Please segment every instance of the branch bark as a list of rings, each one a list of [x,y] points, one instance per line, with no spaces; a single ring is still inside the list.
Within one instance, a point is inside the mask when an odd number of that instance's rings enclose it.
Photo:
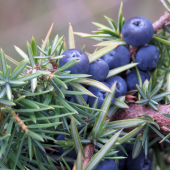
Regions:
[[[164,15],[160,17],[160,19],[153,23],[154,34],[155,33],[156,34],[158,30],[159,30],[165,27],[166,24],[169,20],[170,22],[170,12],[169,12]]]
[[[159,111],[156,111],[149,107],[138,104],[128,104],[129,108],[125,109],[119,109],[109,120],[109,121],[124,120],[129,119],[133,119],[139,117],[145,117],[140,115],[142,114],[140,113],[144,113],[148,115],[152,118],[153,118],[156,123],[160,126],[160,132],[165,135],[169,134],[170,132],[170,118],[164,116],[160,113],[169,113],[170,115],[170,104],[164,105],[159,105],[158,107]],[[123,130],[128,132],[133,129],[132,128],[128,129],[125,129]]]

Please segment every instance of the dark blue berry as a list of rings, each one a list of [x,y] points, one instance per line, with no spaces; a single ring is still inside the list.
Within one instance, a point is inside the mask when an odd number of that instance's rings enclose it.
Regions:
[[[127,85],[128,91],[134,90],[138,89],[136,87],[136,84],[139,84],[138,78],[135,70],[133,70],[126,76],[126,80],[125,78]],[[149,81],[150,77],[146,72],[140,71],[139,71],[142,81],[143,84],[145,80],[148,79]]]
[[[127,91],[127,86],[125,80],[121,77],[116,75],[116,76],[111,77],[105,80],[105,82],[109,84],[110,87],[117,81],[115,93],[115,96],[116,98],[120,96],[126,95]]]
[[[97,98],[98,96],[98,107],[96,108],[100,109],[108,93],[108,92],[105,91],[95,87],[91,86],[88,88],[89,91],[93,93]],[[94,102],[96,99],[95,97],[89,96],[89,100],[88,101],[90,106],[92,107]],[[114,96],[111,102],[111,105],[114,103],[115,95]],[[108,87],[110,86],[106,83],[104,82],[103,82],[102,83]]]
[[[87,74],[92,75],[91,77],[88,78],[94,79],[98,81],[103,81],[107,76],[109,71],[109,67],[108,65],[105,61],[101,59],[98,59],[96,60],[90,64],[89,69]]]
[[[117,47],[113,50],[101,57],[109,66],[109,69],[113,69],[119,67],[130,63],[130,53],[128,49],[124,46],[119,46]]]
[[[77,154],[74,148],[73,150],[66,155],[67,156],[71,158],[76,159],[77,158]],[[64,153],[65,151],[66,150],[62,148],[56,147],[56,150],[59,152],[56,152],[60,155]],[[60,135],[55,139],[58,140],[66,140],[64,136],[65,135],[60,134],[62,135]]]
[[[136,62],[138,63],[140,63],[136,66],[140,69],[144,71],[149,71],[153,69],[156,65],[158,61],[159,57],[159,51],[156,46],[152,45],[145,45],[147,46],[143,46],[142,49],[141,47],[137,53],[136,58]]]
[[[69,49],[65,51],[62,55],[65,55],[65,57],[59,60],[59,67],[61,67],[70,61],[70,60],[75,59],[79,61],[78,63],[71,67],[66,70],[71,71],[71,74],[86,74],[88,72],[89,66],[89,60],[87,55],[82,51],[78,49]]]
[[[152,164],[151,159],[149,154],[147,158],[145,158],[144,150],[141,150],[140,154],[134,159],[132,157],[132,152],[130,152],[126,161],[126,169],[129,170],[151,170]]]
[[[148,19],[144,17],[138,16],[139,17],[135,17],[131,18],[125,22],[122,28],[122,34],[123,38],[127,44],[129,44],[133,46],[137,46],[138,47],[143,46],[148,43],[151,39],[153,35],[154,32],[152,24]]]
[[[118,170],[118,167],[114,160],[105,160],[103,161],[102,161],[96,166],[94,170]]]
[[[77,103],[74,95],[69,94],[68,93],[65,97],[66,100],[74,103]],[[86,103],[87,103],[88,99],[88,95],[84,95],[86,94],[82,95],[82,96]],[[73,90],[72,86],[68,85],[68,90],[72,91]],[[84,86],[80,84],[83,88]]]

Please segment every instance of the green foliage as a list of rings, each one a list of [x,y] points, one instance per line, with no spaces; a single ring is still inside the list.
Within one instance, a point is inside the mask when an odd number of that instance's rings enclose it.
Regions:
[[[126,151],[121,144],[128,143],[134,143],[133,154],[133,158],[137,157],[142,147],[144,148],[146,157],[150,149],[153,155],[153,159],[158,160],[160,154],[157,147],[156,142],[162,138],[162,142],[166,140],[168,143],[169,133],[166,137],[159,131],[160,127],[152,118],[144,113],[141,113],[143,117],[132,119],[109,122],[105,116],[112,117],[119,108],[128,109],[128,104],[125,100],[125,95],[115,99],[114,105],[109,107],[115,91],[116,84],[109,88],[100,82],[88,78],[90,75],[82,74],[71,74],[66,69],[76,64],[78,61],[72,60],[59,69],[58,66],[58,61],[65,56],[61,55],[66,49],[66,44],[62,37],[56,35],[52,42],[49,41],[49,37],[52,30],[53,24],[48,33],[41,46],[37,46],[35,39],[32,38],[31,43],[27,42],[26,47],[26,52],[15,46],[15,50],[24,59],[19,62],[8,56],[1,49],[0,54],[0,62],[2,70],[0,73],[0,110],[1,125],[0,130],[0,157],[3,157],[0,161],[0,168],[7,169],[35,169],[34,164],[40,169],[57,170],[56,163],[64,170],[65,168],[70,169],[68,163],[74,163],[74,160],[66,156],[69,152],[75,149],[78,155],[75,165],[78,170],[83,169],[84,150],[85,144],[91,144],[95,145],[95,152],[85,170],[91,170],[103,159],[123,159],[123,157],[118,157],[116,148],[118,147],[124,152]],[[151,77],[150,81],[146,81],[143,85],[141,81],[137,87],[140,100],[135,103],[151,106],[154,110],[158,110],[157,105],[161,102],[166,104],[170,102],[170,56],[169,58],[170,43],[168,39],[168,34],[170,30],[168,26],[154,35],[150,43],[155,45],[159,48],[160,54],[160,58],[156,69],[150,72]],[[99,41],[96,46],[103,46],[100,50],[96,49],[93,54],[88,55],[90,62],[92,62],[115,48],[119,45],[127,45],[122,38],[121,32],[125,19],[122,14],[123,3],[121,3],[118,16],[118,24],[116,25],[114,21],[105,15],[105,17],[110,27],[97,23],[92,23],[99,28],[94,34],[74,33],[71,24],[69,26],[69,48],[75,48],[74,34]],[[97,109],[98,100],[97,98],[91,108],[85,101],[82,96],[84,94],[96,97],[92,93],[77,83],[97,87],[108,92],[101,109]],[[135,67],[139,80],[141,80],[140,75],[136,66],[135,60],[133,63],[111,70],[108,75],[107,78]],[[68,102],[65,98],[65,94],[70,94],[75,95],[77,103]],[[55,149],[56,145],[60,148],[64,148],[65,152],[59,156],[54,152],[47,152]],[[153,130],[159,137],[153,140],[149,141],[150,130]],[[11,74],[11,68],[7,64],[6,59],[15,64],[16,68]],[[64,135],[69,138],[65,141],[61,140],[56,141],[56,137],[60,134]],[[117,129],[133,128],[131,127],[137,127],[128,133],[121,131],[117,132]],[[166,165],[160,160],[157,165],[155,162],[154,166],[163,169]],[[68,91],[68,85],[73,86],[73,91]],[[164,7],[169,11],[167,4],[162,0]],[[161,114],[167,117],[170,117],[166,112]],[[71,124],[67,122],[71,118]],[[125,136],[120,138],[120,134]],[[156,148],[153,152],[152,148]]]
[[[143,99],[137,101],[136,103],[140,104],[149,105],[153,109],[158,111],[158,108],[154,105],[158,105],[158,101],[159,103],[163,98],[166,95],[170,94],[170,92],[164,92],[160,94],[156,94],[161,91],[160,90],[163,84],[163,80],[160,82],[154,87],[154,85],[152,85],[152,79],[149,80],[151,81],[146,80],[143,86],[143,88],[139,87],[139,85],[136,85],[138,90],[138,91],[142,97]]]

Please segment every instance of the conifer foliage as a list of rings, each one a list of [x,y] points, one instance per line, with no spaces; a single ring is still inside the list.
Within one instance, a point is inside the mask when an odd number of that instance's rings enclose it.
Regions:
[[[26,169],[34,170],[38,169],[43,170],[93,170],[108,170],[113,169],[118,170],[140,170],[147,169],[162,170],[170,168],[169,158],[170,154],[169,148],[170,126],[170,111],[169,107],[170,99],[170,59],[169,55],[170,45],[169,37],[170,29],[170,16],[169,1],[160,0],[167,11],[159,20],[152,24],[149,20],[143,17],[135,17],[126,21],[122,14],[123,6],[121,2],[118,17],[118,24],[108,17],[104,16],[110,26],[106,26],[99,23],[92,23],[99,28],[93,34],[89,34],[77,32],[73,32],[71,24],[69,24],[69,38],[68,48],[65,42],[65,38],[58,35],[50,43],[49,39],[53,26],[51,26],[45,38],[39,47],[34,38],[29,42],[26,43],[26,51],[15,46],[16,52],[22,57],[22,61],[18,62],[1,49],[0,56],[0,168],[21,170]],[[74,35],[92,39],[99,42],[95,51],[91,55],[84,47],[81,49],[76,49],[74,39]],[[7,60],[17,66],[12,73],[11,68],[7,63]]]

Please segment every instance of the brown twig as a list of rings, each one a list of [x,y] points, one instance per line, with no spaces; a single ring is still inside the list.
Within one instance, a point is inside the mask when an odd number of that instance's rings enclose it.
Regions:
[[[133,119],[139,117],[145,117],[140,114],[143,113],[144,113],[148,115],[152,118],[153,118],[156,123],[160,126],[160,132],[165,135],[169,134],[170,132],[170,118],[164,116],[160,113],[169,113],[170,115],[170,104],[166,105],[158,105],[158,107],[159,111],[154,111],[152,108],[138,104],[128,104],[129,108],[125,109],[120,109],[108,120],[113,121],[120,120]],[[123,130],[128,132],[132,130],[132,128],[127,129]]]
[[[89,144],[87,145],[86,146],[84,150],[85,156],[85,157],[83,161],[83,170],[84,170],[90,161],[90,160],[94,153],[94,145],[93,144]]]
[[[28,132],[29,131],[27,127],[21,119],[20,120],[19,114],[17,114],[13,111],[11,111],[11,114],[12,116],[22,128],[23,131]]]
[[[170,12],[167,13],[161,17],[160,18],[160,19],[153,23],[154,34],[155,33],[157,33],[157,31],[165,27],[166,24],[169,20],[170,22]]]
[[[85,157],[83,159],[83,170],[84,170],[90,161],[90,160],[94,153],[94,147],[96,147],[92,144],[87,144],[84,149]],[[75,162],[72,170],[76,170],[76,162]],[[87,138],[90,139],[90,136]]]

